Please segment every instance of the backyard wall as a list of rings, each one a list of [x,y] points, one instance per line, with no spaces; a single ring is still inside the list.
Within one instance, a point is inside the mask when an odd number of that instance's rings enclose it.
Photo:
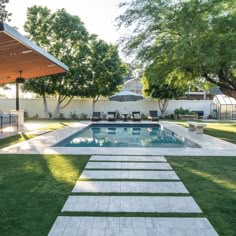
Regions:
[[[157,101],[149,100],[147,99],[134,102],[120,102],[110,101],[106,99],[101,99],[96,103],[95,110],[100,111],[105,113],[109,111],[118,111],[121,113],[130,113],[133,111],[139,111],[146,115],[149,113],[149,110],[158,110],[158,114],[160,114]],[[194,111],[199,110],[204,111],[204,118],[207,118],[210,113],[211,115],[211,100],[170,100],[165,115],[173,114],[175,109],[181,107],[185,109],[194,110]],[[69,117],[70,112],[75,112],[77,115],[86,114],[90,117],[92,113],[92,100],[88,99],[74,99],[66,108],[61,111],[66,119]],[[44,109],[42,99],[38,98],[39,99],[20,99],[20,109],[27,111],[29,117],[37,116],[40,118],[44,118]],[[15,109],[15,99],[10,99],[0,98],[0,112],[8,112]],[[48,99],[48,105],[50,112],[53,112],[56,102],[54,99]]]

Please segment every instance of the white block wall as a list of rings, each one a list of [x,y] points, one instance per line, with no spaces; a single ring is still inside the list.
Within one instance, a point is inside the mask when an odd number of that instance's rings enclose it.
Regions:
[[[144,100],[133,102],[116,102],[103,99],[97,102],[95,108],[96,111],[100,111],[105,113],[109,111],[118,111],[121,113],[130,113],[133,111],[139,111],[144,114],[148,114],[149,110],[156,110],[160,113],[157,101],[149,100]],[[185,109],[194,110],[199,110],[204,111],[204,118],[207,118],[208,115],[211,114],[211,100],[170,100],[165,115],[173,114],[175,109],[181,107]],[[70,112],[74,112],[78,115],[84,113],[91,117],[92,111],[92,100],[88,99],[74,99],[66,108],[61,111],[65,117],[69,117]],[[44,118],[44,110],[43,103],[42,99],[20,99],[20,109],[26,110],[30,118],[37,114],[40,118]],[[8,112],[15,109],[15,99],[8,99],[0,98],[0,112]],[[48,106],[51,113],[53,112],[56,104],[56,101],[52,99],[48,99]]]

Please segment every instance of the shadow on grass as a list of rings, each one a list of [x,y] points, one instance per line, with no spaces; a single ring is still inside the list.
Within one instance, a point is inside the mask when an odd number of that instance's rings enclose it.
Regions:
[[[60,213],[63,206],[75,183],[85,166],[89,158],[88,156],[73,156],[51,155],[0,155],[0,187],[1,191],[0,198],[0,210],[1,214],[0,221],[0,235],[3,236],[15,235],[19,236],[36,235],[47,235],[56,218]]]
[[[199,205],[203,212],[207,217],[220,235],[231,236],[235,235],[236,209],[236,157],[169,157],[168,160],[193,197]]]
[[[235,132],[225,131],[217,129],[211,128],[205,128],[205,134],[206,134],[219,138],[228,142],[230,142],[236,144],[236,134]]]

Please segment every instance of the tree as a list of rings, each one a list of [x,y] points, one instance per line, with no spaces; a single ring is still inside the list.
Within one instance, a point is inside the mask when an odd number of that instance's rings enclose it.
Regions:
[[[143,77],[142,80],[144,86],[143,87],[143,91],[145,96],[150,97],[156,99],[158,99],[158,105],[161,112],[161,115],[163,115],[168,107],[169,99],[175,99],[181,96],[183,96],[188,86],[188,83],[183,83],[182,77],[182,74],[176,71],[166,77],[162,78],[161,77],[157,78],[157,74],[153,73],[153,68],[149,67],[145,72]]]
[[[136,58],[141,59],[147,66],[151,65],[156,74],[163,73],[167,75],[177,70],[185,75],[182,79],[187,80],[204,79],[219,86],[224,93],[235,98],[236,98],[236,4],[234,0],[178,0],[155,0],[151,1],[141,0],[133,0],[122,4],[121,7],[125,8],[125,13],[118,18],[118,22],[121,27],[123,25],[131,28],[131,35],[123,40],[125,48],[128,52],[132,52],[136,54]],[[158,78],[153,78],[155,82]],[[163,78],[168,76],[161,75]]]
[[[72,16],[63,9],[59,10],[52,14],[50,10],[46,7],[36,6],[32,6],[34,7],[28,8],[27,17],[24,27],[25,31],[28,33],[28,37],[37,44],[53,55],[58,59],[66,64],[69,68],[69,72],[63,75],[59,74],[46,77],[39,79],[26,81],[24,85],[25,90],[37,93],[43,96],[46,118],[49,118],[49,112],[47,106],[46,94],[52,95],[57,97],[57,104],[53,113],[53,118],[57,117],[61,109],[68,105],[72,98],[79,95],[78,82],[78,73],[88,73],[85,71],[79,71],[79,65],[84,63],[87,59],[87,52],[88,48],[87,44],[89,35],[83,23],[78,16]]]
[[[8,12],[6,9],[6,4],[9,3],[9,0],[0,0],[0,22],[3,22],[7,20],[10,21],[10,16],[13,14],[9,13]]]
[[[80,95],[82,97],[87,97],[92,98],[93,105],[92,107],[92,111],[96,110],[95,109],[95,104],[98,100],[101,95],[106,97],[112,95],[118,88],[118,86],[122,84],[126,71],[126,66],[122,63],[120,58],[118,52],[117,46],[112,45],[108,44],[104,41],[99,39],[94,35],[92,35],[89,45],[90,45],[90,50],[89,57],[86,64],[83,64],[84,68],[80,67],[80,71],[86,70],[88,73],[79,73],[78,75]]]

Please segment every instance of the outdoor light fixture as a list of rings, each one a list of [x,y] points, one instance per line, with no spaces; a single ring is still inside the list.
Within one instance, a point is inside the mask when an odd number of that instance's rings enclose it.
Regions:
[[[57,65],[54,64],[50,64],[52,65],[48,65],[48,67],[53,67]]]
[[[20,71],[19,70],[20,76],[16,78],[16,111],[19,111],[19,85],[20,83],[24,83],[25,79],[21,76],[22,71]]]
[[[24,83],[25,79],[21,76],[22,71],[20,71],[19,70],[20,76],[16,78],[16,83]]]
[[[22,51],[22,55],[23,54],[31,53],[33,51],[31,50],[25,50],[27,51]]]

